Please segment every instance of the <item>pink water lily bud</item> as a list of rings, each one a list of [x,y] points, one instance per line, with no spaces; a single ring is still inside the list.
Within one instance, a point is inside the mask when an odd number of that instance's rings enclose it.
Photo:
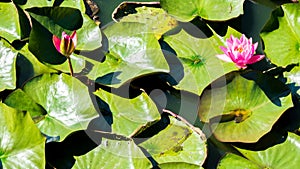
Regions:
[[[62,32],[62,36],[61,39],[54,35],[53,36],[52,40],[55,47],[58,52],[67,57],[69,57],[74,51],[76,47],[77,43],[77,36],[76,31],[73,31],[71,35],[69,35],[64,32]]]
[[[229,62],[233,62],[239,68],[243,69],[247,68],[247,64],[252,64],[259,61],[265,57],[265,55],[256,55],[254,54],[258,44],[257,42],[253,44],[252,43],[252,38],[248,39],[247,39],[245,35],[243,34],[240,39],[236,38],[233,36],[226,40],[226,47],[221,46],[220,48],[225,53],[217,55],[218,58],[224,61]]]

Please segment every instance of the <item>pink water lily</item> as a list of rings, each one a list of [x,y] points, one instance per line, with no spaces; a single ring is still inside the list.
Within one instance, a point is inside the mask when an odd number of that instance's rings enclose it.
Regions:
[[[64,32],[62,32],[62,37],[61,39],[54,35],[53,36],[52,40],[55,47],[58,52],[67,57],[69,57],[74,51],[76,47],[77,43],[77,36],[76,31],[73,31],[71,35],[69,35]]]
[[[233,62],[239,68],[243,69],[247,68],[247,64],[252,64],[259,61],[265,57],[265,55],[254,55],[256,49],[258,45],[258,43],[257,42],[253,44],[252,43],[252,38],[248,39],[247,39],[245,35],[243,34],[240,39],[236,38],[233,36],[226,40],[226,43],[227,47],[223,47],[223,46],[220,47],[224,54],[217,55],[218,58],[224,61],[229,62]]]

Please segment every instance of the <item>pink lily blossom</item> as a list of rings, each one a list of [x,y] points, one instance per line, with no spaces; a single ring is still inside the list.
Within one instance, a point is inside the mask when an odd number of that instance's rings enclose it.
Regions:
[[[71,35],[69,35],[64,32],[62,32],[62,37],[61,39],[54,35],[53,36],[52,40],[55,47],[58,52],[67,57],[69,57],[74,51],[76,47],[77,43],[77,36],[76,31],[73,31]]]
[[[252,64],[259,61],[265,57],[265,55],[254,55],[256,49],[258,45],[258,43],[257,42],[253,44],[252,43],[252,38],[248,39],[247,39],[245,35],[243,34],[240,39],[236,38],[233,36],[226,40],[226,43],[227,47],[223,47],[223,46],[220,47],[224,54],[221,54],[217,55],[218,58],[226,62],[233,62],[239,68],[243,69],[247,68],[247,64]]]

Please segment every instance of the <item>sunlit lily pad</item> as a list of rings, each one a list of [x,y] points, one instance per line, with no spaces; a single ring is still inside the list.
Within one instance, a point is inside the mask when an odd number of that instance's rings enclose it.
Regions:
[[[53,6],[55,1],[43,0],[35,1],[37,0],[27,0],[26,4],[20,6],[24,9],[35,7],[51,7]],[[79,9],[84,12],[85,10],[85,6],[83,1],[64,0],[60,5],[62,7],[68,7],[75,8]]]
[[[298,158],[300,154],[300,147],[299,149],[300,142],[300,138],[297,134],[289,133],[287,139],[282,143],[270,147],[265,150],[257,151],[252,151],[244,149],[238,149],[242,154],[245,158],[234,155],[229,155],[222,159],[219,165],[218,169],[224,169],[229,167],[236,166],[236,167],[232,169],[242,169],[247,168],[251,169],[272,168],[290,168],[290,169],[299,167],[300,159]]]
[[[109,48],[109,52],[106,56],[106,59],[103,63],[95,65],[94,69],[92,71],[88,76],[92,79],[97,79],[97,82],[102,84],[109,85],[114,87],[118,87],[129,80],[136,77],[152,73],[163,72],[169,72],[169,67],[165,59],[157,39],[154,34],[149,31],[149,27],[144,24],[138,23],[120,22],[107,27],[103,30],[108,40]]]
[[[156,135],[152,137],[146,141],[140,144],[140,146],[146,149],[153,157],[158,163],[160,167],[165,168],[171,167],[169,165],[173,164],[173,166],[179,165],[184,166],[188,168],[199,168],[203,164],[207,154],[206,144],[204,140],[197,133],[190,129],[187,125],[180,121],[172,117],[171,116],[170,121],[171,121],[167,128],[161,131]]]
[[[216,56],[217,54],[221,54],[222,52],[219,47],[222,45],[224,46],[225,40],[232,34],[238,34],[234,29],[229,28],[226,36],[222,37],[216,34],[208,39],[202,39],[196,38],[190,35],[183,30],[179,33],[175,35],[165,37],[164,40],[175,50],[180,61],[183,65],[184,69],[184,76],[182,80],[175,87],[179,89],[184,90],[200,95],[205,87],[218,78],[231,71],[237,70],[233,63],[229,63],[219,60]]]
[[[255,142],[265,134],[270,131],[273,125],[288,108],[293,106],[291,95],[279,98],[279,103],[274,104],[254,81],[246,79],[239,75],[236,75],[232,81],[226,85],[226,86],[205,91],[201,99],[199,113],[200,119],[206,122],[211,121],[215,136],[220,140],[226,142]]]
[[[19,17],[17,9],[13,3],[12,2],[8,3],[1,2],[0,5],[0,12],[2,13],[0,16],[0,37],[4,37],[6,39],[10,42],[14,41],[12,40],[20,39],[21,37],[21,30],[19,21]],[[11,15],[6,15],[4,14],[8,13]]]
[[[0,40],[0,91],[2,91],[6,89],[14,89],[16,86],[16,65],[17,51],[15,51],[13,47],[12,47],[6,42],[2,40]]]
[[[46,110],[47,114],[42,121],[37,124],[41,132],[50,136],[58,136],[62,139],[72,132],[76,130],[85,129],[90,121],[98,116],[98,115],[90,98],[87,87],[78,80],[67,75],[63,74],[59,75],[55,74],[45,74],[42,76],[36,77],[27,83],[24,87],[23,91],[32,99],[38,104],[42,106]],[[22,103],[17,101],[17,99],[15,104],[20,104]]]
[[[167,14],[164,10],[160,8],[156,8],[148,7],[142,6],[144,7],[139,7],[134,9],[138,12],[137,13],[131,14],[122,18],[121,17],[121,22],[135,22],[147,24],[151,29],[149,30],[154,33],[158,40],[161,36],[161,35],[173,28],[177,26],[177,22],[174,18]]]
[[[299,63],[300,59],[300,22],[296,19],[300,17],[300,10],[299,12],[300,4],[298,3],[296,4],[286,4],[281,6],[285,16],[278,16],[279,28],[269,32],[261,32],[261,36],[264,42],[265,48],[265,52],[267,56],[271,61],[273,63],[279,66],[286,66],[293,63]]]
[[[41,134],[37,127],[34,124],[29,114],[9,107],[2,103],[0,103],[0,121],[1,125],[0,130],[0,159],[2,163],[3,168],[28,168],[37,169],[45,167],[45,138]]]
[[[227,20],[232,18],[237,17],[241,14],[243,14],[243,6],[244,0],[192,0],[188,1],[176,0],[160,0],[161,5],[163,9],[164,9],[170,14],[176,17],[178,20],[187,22],[198,16],[208,20]]]
[[[137,97],[132,99],[123,98],[112,93],[107,92],[101,89],[100,89],[95,92],[95,95],[99,97],[108,104],[112,113],[113,117],[112,132],[120,134],[127,136],[134,134],[134,132],[138,130],[143,126],[147,125],[148,123],[156,121],[160,119],[160,115],[154,103],[146,93],[143,93]]]
[[[82,156],[75,157],[76,161],[72,169],[77,169],[88,168],[92,169],[101,168],[126,168],[149,169],[153,167],[150,162],[139,148],[132,140],[111,140],[102,138],[102,144],[86,154]]]

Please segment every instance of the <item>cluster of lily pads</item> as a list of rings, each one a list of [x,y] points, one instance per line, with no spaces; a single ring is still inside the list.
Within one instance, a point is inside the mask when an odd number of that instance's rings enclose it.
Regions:
[[[46,0],[0,0],[0,168],[80,168],[173,168],[249,168],[253,169],[268,168],[297,168],[299,163],[300,147],[299,127],[300,123],[299,93],[300,79],[300,15],[298,3],[277,3],[273,1],[227,0],[162,0],[154,2],[127,2],[117,1],[119,5],[113,12],[101,6],[104,1],[97,1],[100,9],[100,23],[88,15],[89,6],[85,0],[50,1]],[[260,38],[254,37],[240,27],[241,18],[250,12],[243,8],[248,5],[259,5],[273,9],[268,19],[257,33]],[[109,24],[101,18],[108,13],[113,17]]]

